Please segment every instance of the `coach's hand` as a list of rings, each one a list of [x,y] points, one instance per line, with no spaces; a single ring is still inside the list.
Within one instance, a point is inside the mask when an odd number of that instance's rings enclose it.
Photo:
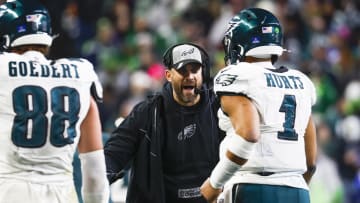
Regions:
[[[216,203],[216,200],[219,195],[222,191],[222,189],[216,189],[212,187],[210,183],[209,178],[201,185],[200,191],[204,198],[210,203]]]

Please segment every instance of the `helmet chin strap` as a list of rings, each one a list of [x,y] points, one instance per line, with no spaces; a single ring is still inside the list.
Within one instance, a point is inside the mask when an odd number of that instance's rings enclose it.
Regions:
[[[286,52],[291,53],[292,51],[288,49],[283,49],[283,52]]]
[[[257,58],[264,59],[271,58],[271,55],[269,54],[265,54],[261,55],[252,55],[252,57]]]
[[[10,44],[10,39],[9,35],[4,35],[3,37],[2,35],[1,44],[1,49],[3,50],[7,50],[9,48]]]

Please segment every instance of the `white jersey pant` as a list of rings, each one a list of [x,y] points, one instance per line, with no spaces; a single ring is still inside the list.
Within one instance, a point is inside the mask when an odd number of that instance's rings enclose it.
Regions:
[[[0,178],[0,202],[5,203],[5,202],[12,203],[74,203],[79,203],[73,181],[71,181],[64,183],[36,183],[23,180],[14,179]]]

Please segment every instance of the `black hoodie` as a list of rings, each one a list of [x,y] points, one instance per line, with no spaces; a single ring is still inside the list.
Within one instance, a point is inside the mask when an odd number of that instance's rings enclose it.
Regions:
[[[126,201],[128,203],[143,203],[147,202],[156,203],[175,203],[180,202],[185,203],[207,203],[200,195],[199,188],[210,174],[218,159],[218,150],[220,142],[224,134],[217,126],[218,120],[216,114],[219,104],[211,90],[201,91],[201,99],[199,103],[190,107],[181,106],[173,100],[171,83],[166,83],[161,93],[153,96],[135,106],[130,114],[112,134],[104,148],[107,170],[110,184],[118,178],[118,174],[128,166],[132,167]]]

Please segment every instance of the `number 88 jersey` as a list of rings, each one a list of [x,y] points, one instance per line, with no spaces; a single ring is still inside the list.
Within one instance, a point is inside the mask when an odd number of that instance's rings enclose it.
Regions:
[[[72,161],[80,136],[80,126],[88,111],[90,102],[91,89],[95,98],[102,99],[102,89],[91,63],[84,59],[60,59],[56,61],[47,60],[40,52],[29,51],[21,55],[10,53],[0,53],[0,80],[2,84],[0,88],[0,122],[2,126],[0,130],[0,177],[30,179],[41,182],[41,174],[48,175],[46,181],[72,180]],[[35,174],[30,177],[23,171],[31,171]]]
[[[311,109],[316,101],[315,89],[313,83],[302,73],[298,71],[285,68],[275,69],[270,62],[266,62],[250,63],[242,62],[236,65],[231,65],[221,70],[214,79],[214,90],[217,95],[244,95],[251,99],[253,103],[256,107],[260,116],[260,137],[252,154],[247,163],[242,166],[240,170],[247,171],[295,172],[302,174],[306,169],[306,161],[304,145],[304,135],[311,113]],[[219,114],[219,124],[229,123],[229,118],[223,114]],[[228,138],[226,137],[221,145],[220,156],[223,156],[226,148]],[[224,130],[234,130],[230,125],[230,129]],[[247,119],[245,114],[242,118]]]

